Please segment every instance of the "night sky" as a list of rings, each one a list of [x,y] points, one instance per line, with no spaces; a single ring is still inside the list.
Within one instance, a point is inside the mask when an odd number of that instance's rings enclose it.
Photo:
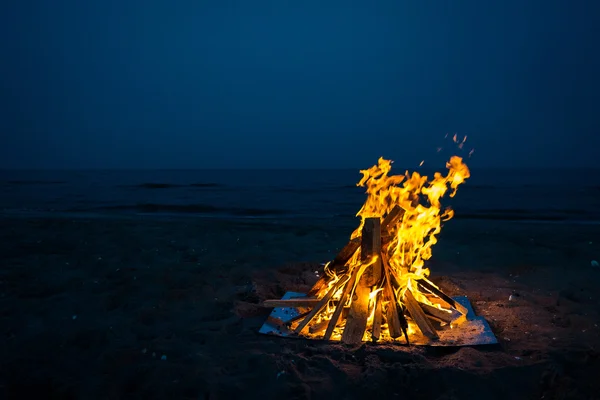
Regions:
[[[19,0],[0,6],[0,168],[363,168],[372,165],[381,154],[407,167],[434,156],[446,133],[468,134],[467,148],[475,147],[471,165],[483,167],[600,167],[600,47],[600,1],[577,1],[337,1],[117,0]]]

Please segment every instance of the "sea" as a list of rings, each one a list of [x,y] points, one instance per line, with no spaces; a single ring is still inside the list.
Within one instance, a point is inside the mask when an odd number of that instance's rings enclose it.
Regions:
[[[354,218],[366,198],[364,188],[355,186],[362,176],[358,170],[248,170],[0,170],[0,216],[94,218],[134,216],[146,218],[215,218],[238,219],[321,219]],[[505,220],[590,223],[600,223],[600,170],[554,169],[471,169],[471,178],[459,188],[455,198],[443,198],[443,205],[453,207],[456,219]],[[434,172],[423,169],[419,173],[430,176]],[[394,168],[396,174],[405,172]]]

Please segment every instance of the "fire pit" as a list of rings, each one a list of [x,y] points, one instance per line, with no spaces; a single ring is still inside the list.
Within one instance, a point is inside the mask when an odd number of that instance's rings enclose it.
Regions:
[[[423,263],[431,257],[431,248],[435,244],[443,222],[453,218],[453,211],[448,207],[443,209],[439,200],[448,192],[451,198],[455,195],[458,186],[470,176],[469,169],[460,157],[454,156],[447,163],[448,174],[435,173],[431,180],[416,172],[390,176],[391,161],[380,158],[377,165],[360,172],[364,175],[357,186],[366,187],[367,199],[357,215],[361,217],[361,224],[352,234],[348,243],[331,262],[324,265],[324,273],[307,294],[287,293],[283,299],[264,301],[263,306],[275,308],[260,333],[338,341],[348,344],[365,342],[395,342],[407,344],[456,345],[488,344],[497,342],[486,321],[480,317],[476,317],[466,296],[452,298],[444,293],[428,278],[429,272]]]

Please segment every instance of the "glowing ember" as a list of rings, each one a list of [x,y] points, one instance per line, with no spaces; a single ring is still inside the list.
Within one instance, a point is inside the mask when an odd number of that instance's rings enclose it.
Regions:
[[[290,328],[300,335],[329,340],[341,340],[346,343],[357,343],[361,341],[391,341],[403,338],[409,343],[412,335],[422,335],[433,341],[438,338],[436,331],[445,327],[460,324],[465,318],[466,310],[443,293],[428,279],[429,271],[423,263],[431,257],[431,250],[441,229],[441,223],[453,217],[453,211],[449,208],[443,209],[439,200],[448,192],[451,198],[455,195],[458,186],[471,176],[461,157],[454,156],[447,163],[448,174],[435,173],[431,179],[416,172],[390,176],[391,161],[380,158],[377,165],[361,172],[364,176],[357,185],[366,188],[367,198],[357,215],[361,217],[360,225],[351,235],[349,243],[334,260],[325,266],[325,273],[313,288],[302,305],[289,301],[290,306],[307,307],[306,315],[293,323]]]

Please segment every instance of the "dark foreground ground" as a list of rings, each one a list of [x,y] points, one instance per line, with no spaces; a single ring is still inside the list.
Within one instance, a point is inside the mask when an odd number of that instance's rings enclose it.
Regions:
[[[260,336],[257,332],[268,312],[257,305],[261,300],[280,297],[286,290],[304,290],[311,284],[319,262],[328,260],[350,233],[351,227],[330,226],[322,222],[268,225],[217,221],[165,221],[78,219],[0,219],[0,398],[117,399],[345,399],[366,398],[467,399],[600,399],[600,268],[591,266],[591,261],[600,259],[600,229],[596,226],[450,220],[445,227],[431,261],[432,278],[449,294],[466,294],[477,312],[488,319],[501,344],[487,348],[414,348],[365,345],[354,349],[342,345]]]

